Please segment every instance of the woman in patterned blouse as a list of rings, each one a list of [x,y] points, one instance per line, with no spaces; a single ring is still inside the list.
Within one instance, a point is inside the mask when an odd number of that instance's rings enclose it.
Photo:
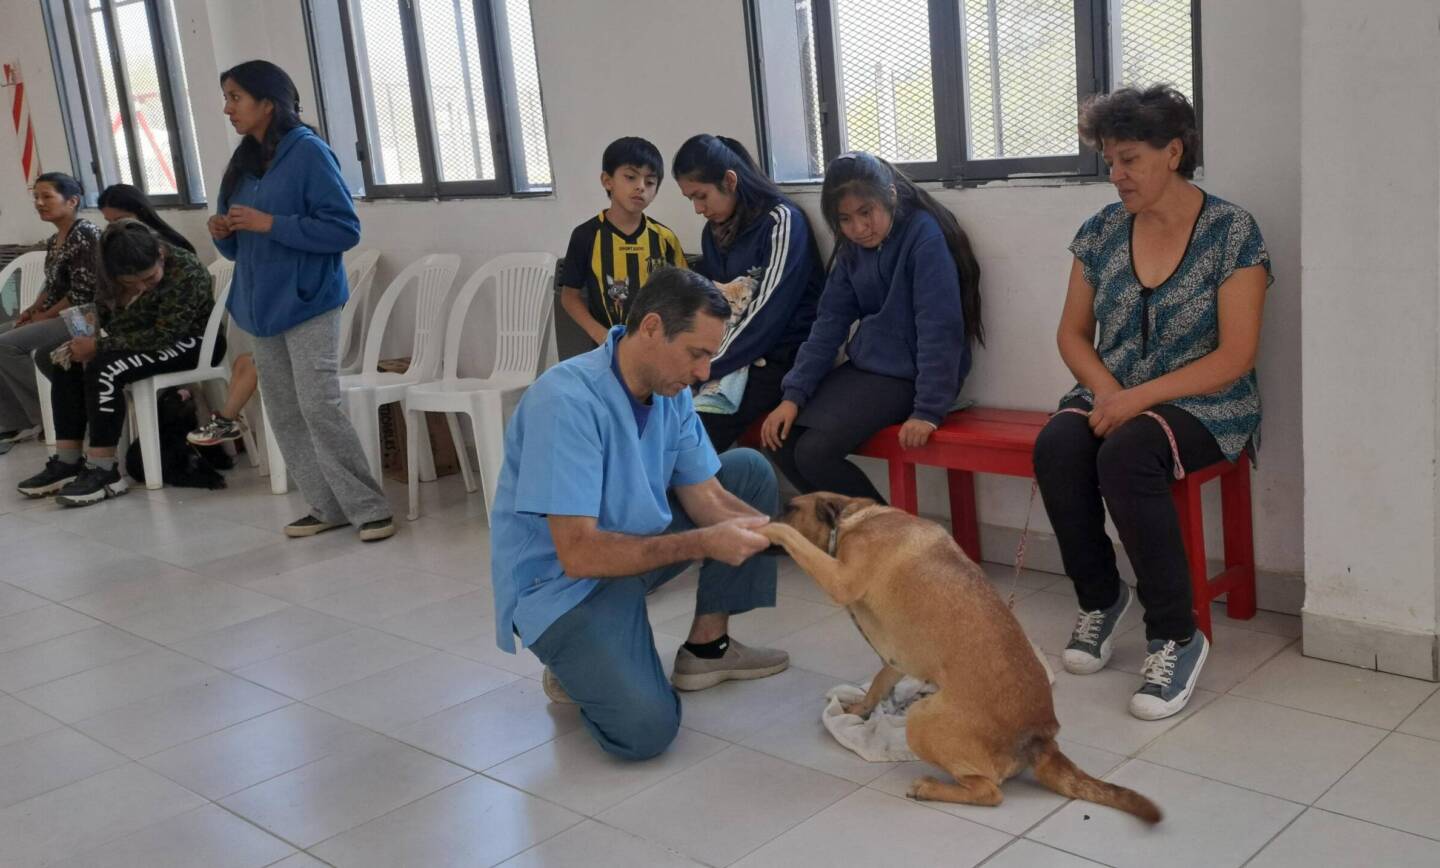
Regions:
[[[1193,108],[1183,94],[1165,85],[1144,90],[1126,89],[1092,99],[1081,112],[1080,135],[1102,154],[1121,199],[1084,222],[1070,247],[1075,256],[1058,334],[1059,353],[1078,381],[1040,436],[1035,452],[1036,477],[1079,601],[1080,615],[1062,661],[1069,672],[1086,675],[1103,669],[1110,657],[1114,637],[1131,603],[1131,593],[1117,573],[1114,547],[1103,526],[1107,505],[1137,577],[1137,594],[1143,607],[1147,649],[1141,686],[1129,702],[1132,715],[1155,720],[1178,713],[1189,700],[1209,649],[1206,637],[1196,629],[1187,565],[1178,519],[1168,491],[1178,463],[1189,472],[1221,460],[1244,460],[1258,445],[1260,403],[1254,367],[1271,264],[1258,228],[1250,214],[1192,184],[1200,142]]]
[[[54,225],[57,232],[48,240],[44,267],[45,283],[36,301],[18,315],[12,328],[0,335],[0,450],[6,450],[16,441],[33,437],[40,431],[41,417],[32,353],[39,350],[47,353],[70,337],[59,311],[67,307],[93,301],[96,285],[96,250],[100,232],[94,224],[78,215],[82,191],[76,179],[62,173],[41,174],[33,187],[33,203],[39,218]]]

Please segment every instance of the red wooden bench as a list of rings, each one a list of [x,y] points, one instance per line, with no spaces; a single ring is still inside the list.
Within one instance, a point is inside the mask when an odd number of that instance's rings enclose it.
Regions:
[[[954,539],[971,559],[980,561],[979,526],[976,508],[974,473],[986,473],[1033,478],[1033,450],[1037,436],[1051,415],[1046,412],[974,407],[950,414],[925,445],[908,451],[898,444],[899,425],[886,428],[867,441],[855,454],[888,461],[891,505],[918,515],[917,465],[946,468]],[[1170,489],[1178,512],[1189,566],[1197,624],[1208,638],[1211,634],[1211,601],[1227,593],[1227,615],[1238,620],[1252,618],[1256,610],[1249,462],[1245,458],[1233,463],[1224,461],[1190,472]],[[1217,477],[1221,483],[1225,568],[1215,576],[1209,576],[1205,552],[1201,486]],[[741,438],[744,445],[759,445],[759,421]]]

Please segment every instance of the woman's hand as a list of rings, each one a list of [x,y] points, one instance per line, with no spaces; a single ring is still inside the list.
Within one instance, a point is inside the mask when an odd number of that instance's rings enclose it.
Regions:
[[[904,423],[899,433],[899,440],[902,447],[906,449],[916,448],[925,445],[933,432],[937,430],[937,426],[930,422],[912,417]]]
[[[92,337],[75,337],[69,343],[72,361],[83,363],[89,362],[95,358],[97,351],[96,339]]]
[[[263,234],[270,232],[273,225],[273,217],[269,214],[244,206],[232,206],[227,214],[228,224],[231,231],[248,231]]]
[[[1120,390],[1096,396],[1093,408],[1089,415],[1089,423],[1093,433],[1099,437],[1104,438],[1134,417],[1149,409],[1152,404],[1134,388]]]
[[[767,449],[778,451],[788,435],[799,412],[798,405],[792,401],[784,400],[771,413],[766,419],[762,427],[761,437],[762,443]]]
[[[223,240],[233,234],[229,220],[225,215],[216,214],[211,216],[207,221],[207,228],[212,238],[216,240]]]
[[[31,307],[26,309],[17,315],[13,325],[17,328],[29,324],[35,320],[35,308]]]

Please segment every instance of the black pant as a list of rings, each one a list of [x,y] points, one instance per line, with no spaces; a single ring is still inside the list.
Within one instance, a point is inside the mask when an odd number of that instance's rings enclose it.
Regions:
[[[774,458],[784,474],[800,492],[827,491],[854,497],[868,497],[884,503],[884,499],[861,469],[847,459],[850,454],[881,429],[904,421],[910,417],[914,403],[914,382],[860,371],[848,362],[828,374],[798,417],[794,427]]]
[[[159,374],[195,369],[198,365],[201,337],[187,337],[162,350],[153,352],[118,351],[98,353],[95,358],[84,364],[72,363],[69,369],[60,369],[51,362],[48,353],[36,353],[37,368],[53,383],[51,396],[56,440],[84,440],[88,429],[90,447],[95,448],[112,448],[116,446],[127,415],[127,404],[124,385]],[[222,358],[225,352],[224,339],[221,335],[214,358]]]
[[[734,414],[699,413],[700,418],[717,453],[727,451],[755,420],[769,414],[782,400],[782,381],[792,367],[797,347],[779,348],[766,357],[764,366],[751,366],[742,400]]]
[[[1085,416],[1064,412],[1052,418],[1039,435],[1034,452],[1035,477],[1061,550],[1064,568],[1076,587],[1080,607],[1090,612],[1114,605],[1120,590],[1114,547],[1104,530],[1105,506],[1109,509],[1136,574],[1138,596],[1143,608],[1147,639],[1184,640],[1193,635],[1195,627],[1189,572],[1178,518],[1170,493],[1175,464],[1168,438],[1158,422],[1146,416],[1137,416],[1103,439],[1094,436]],[[1224,458],[1214,438],[1197,419],[1177,407],[1162,405],[1152,409],[1166,420],[1175,436],[1184,469],[1199,470]],[[1090,409],[1082,400],[1066,405]]]

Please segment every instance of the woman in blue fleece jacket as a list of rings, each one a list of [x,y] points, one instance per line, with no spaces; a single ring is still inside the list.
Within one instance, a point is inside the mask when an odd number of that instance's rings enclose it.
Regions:
[[[235,324],[255,337],[254,359],[270,425],[290,472],[310,507],[310,513],[285,527],[287,537],[306,537],[349,524],[357,526],[361,540],[374,541],[394,535],[392,512],[380,485],[371,475],[356,433],[341,408],[337,371],[340,310],[349,295],[341,254],[358,243],[361,226],[332,150],[298,117],[298,93],[290,77],[276,65],[255,59],[222,73],[226,115],[242,140],[232,156],[219,191],[217,214],[208,219],[208,229],[222,255],[237,262],[227,306]]]
[[[711,365],[712,382],[748,366],[743,395],[733,413],[703,412],[699,415],[716,451],[726,451],[753,421],[773,410],[781,399],[781,385],[812,325],[825,276],[815,239],[803,210],[782,195],[775,183],[763,174],[742,144],[731,138],[700,133],[686,141],[675,155],[672,168],[681,191],[706,220],[701,239],[703,257],[695,269],[717,283],[728,284],[759,268],[748,303],[732,313],[731,324]]]
[[[783,384],[784,399],[766,420],[761,437],[790,481],[802,492],[822,490],[885,501],[848,455],[881,428],[904,422],[899,439],[907,449],[925,444],[954,402],[970,366],[970,343],[984,338],[980,313],[979,268],[968,238],[951,213],[882,158],[854,152],[837,158],[827,169],[821,197],[822,212],[837,242],[816,322]],[[836,369],[831,366],[856,320],[860,324],[846,347],[848,361]]]

